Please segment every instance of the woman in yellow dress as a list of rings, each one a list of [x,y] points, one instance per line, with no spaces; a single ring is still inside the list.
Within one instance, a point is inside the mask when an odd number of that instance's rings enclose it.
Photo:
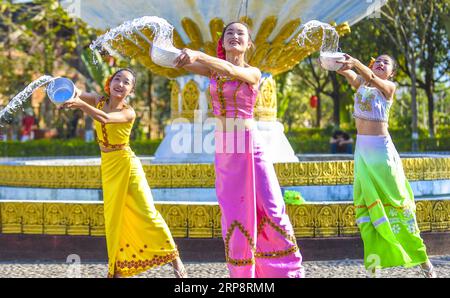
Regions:
[[[105,88],[106,98],[97,94],[87,93],[77,89],[75,98],[64,103],[60,108],[80,109],[94,119],[95,127],[101,152],[101,162],[102,184],[104,204],[105,226],[108,254],[108,277],[126,277],[135,275],[157,266],[172,263],[175,275],[179,277],[188,277],[181,261],[177,248],[166,223],[159,212],[155,208],[150,188],[147,182],[141,163],[129,146],[129,138],[136,116],[135,112],[127,103],[127,98],[134,90],[136,79],[135,73],[129,69],[120,69],[108,79]]]

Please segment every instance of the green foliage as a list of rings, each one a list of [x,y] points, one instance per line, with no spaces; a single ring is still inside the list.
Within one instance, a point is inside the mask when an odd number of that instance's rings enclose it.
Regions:
[[[47,156],[86,156],[99,155],[98,144],[93,142],[88,143],[78,139],[68,140],[55,140],[45,139],[43,140],[38,140],[25,142],[9,141],[0,143],[0,153],[5,157],[24,157]]]
[[[131,147],[136,154],[139,155],[154,155],[162,140],[158,139],[156,140],[151,140],[139,141],[131,142]]]
[[[86,142],[80,139],[60,140],[55,139],[51,140],[37,140],[25,142],[10,141],[4,142],[0,142],[0,156],[7,157],[33,157],[56,156],[99,156],[100,153],[97,142]],[[294,150],[297,154],[308,153],[330,153],[330,149],[329,140],[332,133],[331,129],[299,129],[288,134],[288,139]],[[450,130],[440,130],[441,137],[435,138],[427,138],[427,130],[422,130],[419,140],[419,151],[450,151]],[[396,147],[399,152],[411,152],[411,131],[400,130],[391,130],[391,136]],[[131,147],[136,154],[141,155],[154,155],[162,140],[137,140],[131,142]],[[356,130],[348,131],[354,140],[356,137]]]
[[[7,157],[34,157],[57,156],[99,156],[100,154],[97,142],[86,142],[80,139],[62,140],[57,140],[37,140],[25,142],[10,141],[4,142],[0,142],[0,156]],[[154,155],[161,141],[162,140],[149,140],[147,141],[141,141],[131,142],[131,147],[136,154],[141,155]]]
[[[317,139],[307,139],[289,138],[289,141],[292,146],[294,151],[298,154],[305,154],[303,153],[312,154],[326,154],[331,153],[330,149],[329,138]],[[419,152],[450,152],[450,137],[442,137],[440,138],[419,138]],[[398,138],[392,137],[394,142],[395,146],[399,152],[412,152],[412,140],[409,138]]]
[[[398,93],[391,111],[390,127],[393,137],[397,138],[396,130],[404,141],[398,140],[402,147],[408,148],[413,118],[409,61],[402,49],[411,50],[415,56],[418,83],[417,102],[417,120],[421,140],[431,134],[428,109],[434,109],[435,138],[442,139],[450,128],[449,53],[450,14],[448,1],[432,0],[388,1],[380,18],[367,18],[350,27],[352,32],[339,40],[341,49],[364,63],[369,63],[370,57],[385,53],[395,56],[401,66],[395,80],[402,91]],[[67,69],[72,73],[84,76],[88,85],[88,91],[94,90],[99,91],[107,77],[114,69],[95,52],[94,55],[100,63],[95,66],[92,62],[92,55],[87,47],[99,34],[79,19],[72,19],[58,4],[58,0],[37,0],[24,3],[0,0],[0,101],[9,99],[35,78],[45,73],[54,74],[53,70]],[[284,125],[293,144],[301,152],[328,151],[328,137],[336,126],[354,134],[354,121],[351,116],[354,91],[344,79],[335,73],[320,70],[315,62],[316,52],[311,58],[303,61],[291,71],[277,76],[278,117]],[[165,125],[170,117],[170,82],[165,78],[156,76],[135,60],[117,60],[115,66],[131,66],[137,73],[138,77],[135,95],[131,102],[140,118],[133,130],[133,138],[140,140],[146,137],[142,131],[153,131],[155,137],[160,138]],[[38,119],[45,119],[45,126],[40,128],[59,128],[60,137],[66,137],[67,121],[62,123],[63,116],[71,120],[72,115],[68,113],[61,115],[54,111],[53,105],[45,101]],[[425,24],[430,11],[433,4],[434,13],[430,26],[406,26],[407,31],[415,32],[409,42],[413,44],[425,41],[421,46],[402,47],[401,43],[393,43],[389,34],[394,34],[402,23]],[[399,3],[404,14],[395,16],[399,22],[391,22],[386,15],[386,9],[398,7]],[[320,114],[310,106],[309,99],[313,95],[320,96],[321,104]],[[434,108],[427,106],[431,94],[424,91],[433,84]],[[428,30],[427,39],[416,38],[421,30]],[[324,130],[304,130],[318,124]],[[17,132],[20,128],[20,116],[14,125]],[[430,140],[432,148],[441,146]],[[302,139],[303,134],[309,135],[310,139]],[[322,141],[320,133],[325,134]]]
[[[78,20],[70,18],[56,0],[38,0],[22,3],[2,2],[0,20],[0,25],[6,26],[6,30],[0,34],[0,69],[5,70],[0,73],[0,92],[0,98],[5,102],[20,91],[34,79],[44,74],[55,75],[54,70],[66,69],[69,65],[75,69],[80,68],[80,61],[81,49],[89,44],[92,38],[93,30]],[[52,127],[55,123],[55,106],[46,99],[40,108],[39,119],[48,127]]]
[[[287,133],[287,137],[295,153],[330,153],[330,146],[329,141],[333,131],[333,127],[330,126],[325,129],[321,129],[313,128],[309,129],[303,128],[298,128]],[[450,130],[445,127],[438,127],[437,131],[438,131],[436,138],[429,138],[427,130],[423,129],[419,130],[419,151],[450,151]],[[396,129],[390,129],[390,134],[396,147],[399,152],[412,152],[411,129],[398,128]],[[356,128],[345,130],[356,141]]]
[[[450,111],[449,77],[450,45],[448,35],[450,9],[448,4],[438,0],[426,1],[401,0],[403,1],[389,1],[382,11],[379,17],[366,18],[350,28],[352,32],[340,39],[340,46],[342,50],[367,65],[371,58],[385,53],[394,57],[400,65],[395,81],[399,91],[391,111],[390,127],[411,131],[413,120],[417,123],[420,136],[424,130],[428,136],[433,136],[433,130],[437,134],[437,129],[433,129],[433,125],[450,127]],[[355,126],[352,116],[354,89],[339,75],[333,83],[335,72],[319,71],[309,58],[303,61],[290,72],[277,76],[278,92],[278,117],[288,131],[303,127],[315,126],[317,117],[321,116],[320,127],[329,126],[338,126],[347,130]],[[309,107],[309,96],[321,94],[321,114]],[[415,70],[417,82],[417,93],[413,101],[412,96],[411,69]],[[396,32],[406,29],[411,38],[394,42]],[[403,14],[396,14],[391,20],[388,11],[401,10]],[[411,59],[406,56],[405,51],[414,56],[415,66],[411,64]],[[417,112],[412,108],[413,102],[417,102]],[[435,107],[429,104],[434,101]]]
[[[105,79],[119,67],[132,67],[136,72],[138,77],[135,95],[131,97],[131,103],[141,118],[138,124],[158,132],[155,136],[160,137],[165,123],[170,118],[170,91],[167,79],[152,74],[149,70],[132,59],[102,57],[98,52],[92,53],[88,47],[91,42],[97,38],[97,34],[104,33],[89,27],[80,19],[73,19],[62,9],[57,0],[37,0],[23,3],[12,3],[12,1],[0,1],[0,103],[4,104],[34,79],[44,74],[54,75],[58,71],[57,75],[61,75],[61,71],[68,71],[64,75],[77,83],[78,80],[86,82],[86,91],[102,93]],[[45,99],[40,107],[34,107],[38,114],[40,129],[47,129],[58,128],[58,137],[63,138],[67,137],[68,124],[73,118],[71,113],[65,113],[61,115],[49,101]],[[18,113],[12,128],[17,134],[20,130],[21,113]],[[136,126],[133,137],[140,139],[144,136],[142,127]],[[94,65],[93,56],[100,63]],[[158,125],[151,125],[154,121]]]
[[[101,89],[107,78],[112,75],[113,71],[112,67],[105,63],[101,63],[102,58],[98,51],[93,52],[89,49],[84,49],[81,55],[81,60],[89,75],[91,80],[93,80]],[[96,64],[93,63],[93,56],[98,63]],[[90,88],[93,89],[93,87],[91,84]]]

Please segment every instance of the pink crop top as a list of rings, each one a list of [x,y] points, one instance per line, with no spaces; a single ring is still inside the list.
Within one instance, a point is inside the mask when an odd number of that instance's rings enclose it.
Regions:
[[[248,119],[253,118],[253,113],[258,93],[250,84],[234,79],[230,79],[225,77],[221,77],[214,73],[210,81],[210,92],[212,100],[212,107],[214,115],[219,116],[223,116],[227,118],[235,118]]]

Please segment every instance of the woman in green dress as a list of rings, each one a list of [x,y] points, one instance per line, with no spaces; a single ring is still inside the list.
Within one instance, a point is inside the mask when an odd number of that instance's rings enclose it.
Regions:
[[[409,183],[405,176],[401,160],[388,131],[388,123],[389,111],[393,101],[396,85],[390,80],[395,76],[396,64],[394,59],[387,55],[381,55],[368,67],[353,57],[346,55],[346,59],[342,61],[343,67],[336,72],[345,77],[350,84],[357,90],[354,99],[354,115],[357,131],[357,138],[354,161],[354,202],[356,210],[356,221],[359,227],[364,245],[364,264],[369,273],[375,275],[376,269],[399,266],[410,267],[420,265],[421,271],[425,277],[437,277],[433,267],[428,258],[425,246],[421,238],[415,215],[416,208],[413,193]]]

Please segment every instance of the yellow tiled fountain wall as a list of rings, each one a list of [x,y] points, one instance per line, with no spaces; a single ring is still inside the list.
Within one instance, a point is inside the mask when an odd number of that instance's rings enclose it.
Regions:
[[[103,202],[64,203],[48,202],[23,202],[0,201],[1,233],[8,234],[90,235],[95,236],[104,236]],[[58,188],[101,188],[100,166],[10,166],[2,165],[0,169],[0,185],[7,186]],[[342,203],[308,203],[303,205],[288,205],[287,209],[297,237],[321,237],[352,236],[358,234],[353,205]],[[204,238],[221,237],[220,210],[218,205],[205,203],[193,204],[181,203],[177,204],[156,204],[175,237]],[[274,164],[281,186],[352,184],[353,179],[353,161],[327,161],[325,162],[307,162]],[[181,165],[145,165],[144,169],[151,187],[169,187],[173,188],[192,187],[214,187],[214,166],[210,164],[185,164]],[[450,200],[418,200],[417,204],[417,218],[421,232],[435,232],[450,231]],[[402,158],[407,178],[412,181],[423,180],[450,179],[450,158]]]
[[[101,189],[101,179],[100,166],[24,166],[0,165],[0,186],[28,187]],[[353,161],[329,161],[315,162],[280,163],[274,165],[281,186],[329,185],[344,184],[353,184]],[[214,164],[155,164],[143,166],[151,188],[213,188],[215,184]],[[426,180],[450,179],[450,158],[404,158],[402,161],[407,178],[411,181]]]
[[[104,232],[103,206],[101,202],[91,203],[13,202],[0,202],[1,216],[1,233],[6,234],[37,234],[60,235],[80,235],[103,236]],[[358,235],[358,229],[355,223],[354,208],[352,204],[308,204],[301,205],[288,205],[287,210],[297,237],[329,237]],[[221,238],[220,211],[218,204],[157,204],[156,206],[166,221],[174,237],[207,238]],[[422,232],[439,232],[450,231],[450,200],[416,201],[418,223]]]

